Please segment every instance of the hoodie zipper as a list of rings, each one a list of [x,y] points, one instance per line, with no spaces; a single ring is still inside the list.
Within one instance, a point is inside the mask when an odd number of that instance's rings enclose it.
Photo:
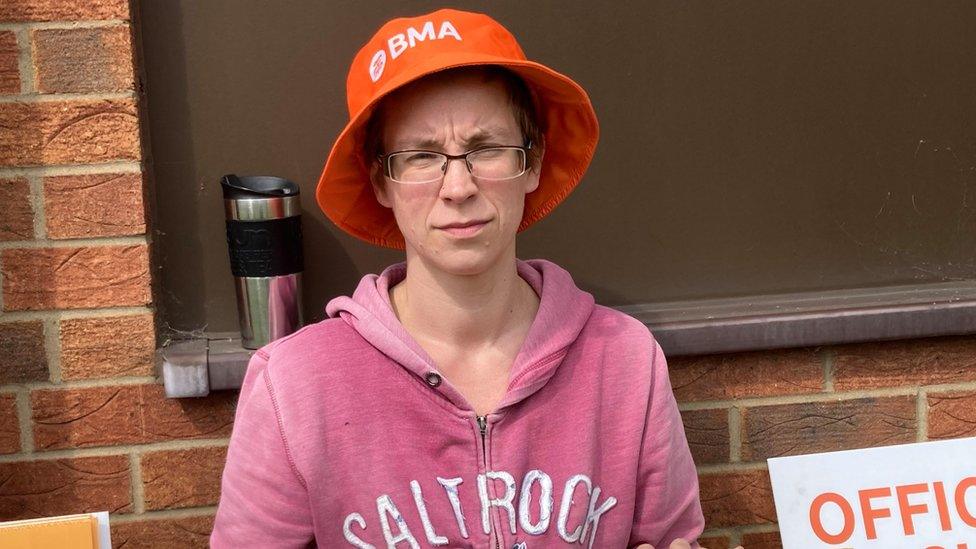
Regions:
[[[487,417],[485,416],[476,416],[477,421],[479,428],[482,441],[483,459],[483,463],[487,471],[486,443]]]
[[[478,415],[476,418],[479,428],[482,442],[483,460],[484,467],[486,474],[488,469],[486,447],[487,417]],[[500,542],[498,537],[494,535],[495,539],[495,549],[500,549]],[[494,534],[494,521],[493,518],[490,522],[491,533]]]

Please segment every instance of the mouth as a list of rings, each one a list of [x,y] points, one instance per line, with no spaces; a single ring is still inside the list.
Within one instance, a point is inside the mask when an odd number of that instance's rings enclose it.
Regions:
[[[481,231],[491,220],[475,220],[464,222],[459,222],[453,223],[443,226],[437,228],[455,237],[468,237],[473,236]]]

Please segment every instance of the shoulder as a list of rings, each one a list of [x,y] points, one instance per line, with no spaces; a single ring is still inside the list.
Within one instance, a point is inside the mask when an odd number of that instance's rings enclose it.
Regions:
[[[616,344],[631,344],[641,346],[656,347],[657,343],[652,333],[644,323],[625,313],[607,306],[596,304],[584,330],[591,337],[599,337],[604,338]]]
[[[667,375],[667,364],[659,344],[649,328],[642,321],[615,309],[597,304],[581,336],[584,345],[592,351],[598,350],[604,372],[612,371],[630,380],[651,380],[661,375]]]
[[[255,354],[261,357],[266,364],[267,373],[275,385],[300,384],[310,381],[312,377],[338,372],[342,369],[342,365],[363,357],[365,352],[376,351],[354,329],[340,318],[329,318],[302,328],[294,333],[274,341],[257,350]]]
[[[267,390],[284,434],[292,438],[292,444],[300,445],[298,433],[305,433],[326,421],[339,406],[336,402],[344,402],[356,393],[355,388],[362,384],[360,372],[364,363],[377,361],[377,351],[342,319],[332,318],[306,326],[292,334],[271,342],[257,351],[248,367],[247,377],[260,377]]]
[[[329,318],[306,326],[291,334],[276,340],[262,348],[269,357],[283,357],[328,348],[335,352],[350,348],[361,346],[364,342],[361,336],[348,324],[340,318]]]

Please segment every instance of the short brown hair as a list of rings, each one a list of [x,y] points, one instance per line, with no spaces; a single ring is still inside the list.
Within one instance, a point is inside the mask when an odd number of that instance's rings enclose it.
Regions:
[[[532,147],[527,154],[527,164],[533,169],[538,170],[541,163],[542,150],[544,146],[544,129],[538,118],[532,92],[524,80],[513,72],[503,67],[494,65],[460,67],[440,72],[435,75],[448,73],[452,76],[461,73],[473,73],[482,74],[486,82],[500,81],[506,90],[515,119],[521,131],[524,142],[532,142]],[[383,109],[388,98],[407,88],[403,87],[383,99],[374,111],[365,127],[364,151],[367,166],[382,153],[382,135]]]

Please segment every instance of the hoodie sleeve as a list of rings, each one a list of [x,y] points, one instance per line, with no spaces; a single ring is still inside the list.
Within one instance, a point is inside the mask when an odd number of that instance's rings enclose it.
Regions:
[[[690,542],[693,548],[699,547],[696,540],[704,528],[704,520],[700,503],[697,473],[687,442],[681,419],[669,380],[666,359],[659,345],[651,335],[651,385],[637,481],[635,513],[629,547],[648,542],[657,549],[666,549],[674,539],[682,538]]]
[[[277,409],[277,401],[267,367],[269,357],[263,348],[252,355],[241,390],[221,484],[221,494],[210,542],[213,549],[248,547],[305,547],[313,542],[313,525],[305,482],[293,463]]]

